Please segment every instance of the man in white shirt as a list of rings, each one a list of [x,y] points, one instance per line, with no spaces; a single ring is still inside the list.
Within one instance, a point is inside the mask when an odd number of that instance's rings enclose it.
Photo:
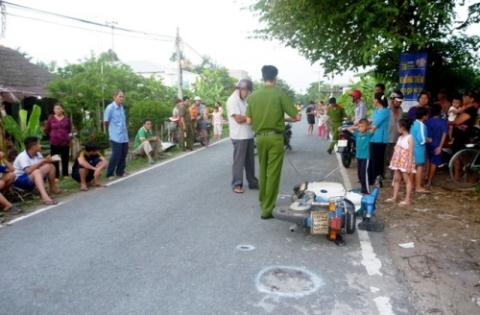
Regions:
[[[242,79],[237,83],[236,88],[232,95],[227,99],[227,110],[229,122],[229,129],[230,135],[234,148],[232,173],[233,171],[232,188],[235,193],[243,193],[243,171],[245,168],[246,177],[250,189],[258,189],[258,180],[255,176],[254,147],[254,135],[250,125],[246,124],[246,115],[247,106],[246,98],[253,89],[253,85],[251,81],[247,79]]]
[[[56,187],[55,172],[55,168],[51,157],[43,158],[42,154],[40,153],[41,149],[38,138],[34,137],[29,137],[25,139],[25,151],[22,151],[16,158],[13,164],[16,178],[14,185],[25,190],[31,190],[36,187],[45,205],[52,205],[57,203],[48,194],[46,190],[44,180],[48,177],[50,192],[56,194],[62,192]]]

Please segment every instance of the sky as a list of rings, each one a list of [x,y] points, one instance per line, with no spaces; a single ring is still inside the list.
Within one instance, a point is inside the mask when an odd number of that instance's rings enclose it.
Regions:
[[[338,84],[347,84],[354,79],[354,74],[350,72],[334,77],[324,77],[322,69],[318,64],[312,65],[295,50],[287,47],[278,42],[252,38],[254,30],[261,28],[258,18],[246,7],[255,0],[168,0],[158,1],[138,0],[134,1],[114,0],[84,0],[80,1],[56,0],[8,0],[11,2],[39,9],[105,23],[114,21],[117,26],[173,36],[179,26],[181,36],[195,51],[185,47],[186,57],[195,64],[201,61],[198,54],[210,56],[219,64],[231,69],[241,69],[247,71],[253,79],[260,80],[260,68],[265,64],[273,64],[279,68],[279,77],[285,80],[298,92],[304,91],[311,82],[322,81]],[[22,17],[7,15],[5,38],[0,39],[0,43],[12,48],[19,48],[35,59],[46,62],[55,61],[60,65],[87,57],[93,52],[98,54],[112,48],[112,37],[109,29],[93,28],[80,24],[7,6],[7,13],[24,16]],[[146,62],[167,66],[174,51],[174,44],[172,40],[162,42],[124,36],[126,34],[116,31],[114,37],[113,48],[123,62]],[[24,18],[26,16],[98,31],[93,32]],[[477,35],[480,31],[480,26],[477,25],[468,32]]]
[[[114,21],[121,27],[174,36],[178,25],[182,37],[196,52],[185,46],[186,57],[195,64],[201,60],[197,53],[210,56],[219,64],[231,69],[241,69],[247,71],[253,79],[260,80],[260,68],[265,64],[273,64],[279,68],[279,76],[299,92],[307,88],[311,82],[321,80],[337,83],[348,83],[351,74],[324,79],[319,64],[312,65],[295,50],[284,46],[278,42],[251,38],[254,30],[260,28],[257,17],[246,8],[252,0],[212,0],[196,1],[192,0],[156,1],[138,0],[134,1],[90,0],[76,1],[54,0],[10,0],[10,2],[48,11],[54,12],[104,23]],[[97,54],[112,48],[112,39],[109,29],[93,28],[106,33],[99,33],[7,15],[5,38],[1,42],[12,49],[18,47],[36,60],[47,62],[54,61],[61,65],[67,62],[74,62],[88,56],[93,52]],[[125,62],[147,61],[162,65],[168,65],[169,59],[174,51],[173,41],[161,42],[123,36],[121,32],[115,32],[113,47],[120,59]],[[7,13],[89,28],[88,26],[7,6]]]

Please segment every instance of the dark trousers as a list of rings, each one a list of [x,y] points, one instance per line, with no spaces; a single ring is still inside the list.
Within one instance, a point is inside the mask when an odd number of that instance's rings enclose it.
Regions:
[[[234,146],[233,159],[232,174],[233,172],[232,186],[233,188],[237,186],[243,186],[243,172],[245,168],[246,178],[250,187],[258,187],[258,181],[255,175],[254,148],[254,139],[243,139],[241,140],[232,140],[233,146]]]
[[[70,147],[67,145],[68,146],[60,145],[52,145],[50,146],[51,150],[51,156],[59,154],[61,158],[61,162],[62,176],[68,176],[69,155],[69,151]],[[60,172],[60,162],[55,162],[54,165],[56,169],[56,178],[59,178]]]
[[[374,184],[377,177],[380,176],[384,179],[384,167],[386,143],[376,143],[370,142],[370,150],[369,173],[368,175],[369,179],[369,184],[372,185]]]
[[[117,176],[123,176],[125,171],[126,163],[126,159],[128,152],[128,143],[120,143],[111,141],[112,152],[109,163],[107,173],[107,177],[113,176],[115,171]]]
[[[357,157],[357,170],[358,178],[360,182],[361,186],[361,192],[364,194],[369,194],[370,192],[369,188],[368,171],[369,160],[367,159],[358,159]]]

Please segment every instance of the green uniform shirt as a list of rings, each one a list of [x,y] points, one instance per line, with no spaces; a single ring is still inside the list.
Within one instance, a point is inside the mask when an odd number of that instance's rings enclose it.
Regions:
[[[330,120],[331,125],[336,126],[340,126],[344,117],[346,116],[344,108],[337,105],[336,107],[330,106],[327,111],[327,114]]]
[[[270,131],[274,131],[279,133],[283,133],[285,128],[285,113],[291,117],[295,117],[298,113],[297,109],[294,106],[292,101],[286,92],[275,86],[264,86],[253,92],[247,100],[248,105],[247,109],[246,116],[251,118],[252,124],[252,128],[255,133]]]
[[[141,127],[138,131],[135,138],[134,144],[134,148],[137,149],[140,145],[142,142],[141,138],[148,139],[152,138],[153,136],[153,134],[151,130],[149,131],[147,130],[143,127]]]

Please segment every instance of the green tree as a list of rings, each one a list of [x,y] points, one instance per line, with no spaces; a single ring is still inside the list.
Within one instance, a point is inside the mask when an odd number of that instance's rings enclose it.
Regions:
[[[72,115],[74,124],[79,129],[87,129],[85,133],[102,131],[102,118],[105,105],[111,101],[113,90],[122,89],[126,95],[126,105],[127,115],[139,103],[143,110],[150,103],[152,107],[152,115],[162,113],[162,117],[149,117],[158,123],[167,118],[167,108],[173,109],[175,90],[164,86],[161,82],[151,78],[145,78],[137,74],[128,66],[120,62],[112,51],[98,56],[93,55],[77,64],[70,64],[56,70],[55,78],[48,86],[50,96],[59,100],[65,107],[68,113]],[[141,113],[148,114],[148,111],[133,110],[133,113]],[[140,126],[129,126],[131,132]],[[134,120],[136,125],[140,120],[137,116]],[[162,111],[158,111],[156,107],[161,107]]]
[[[229,76],[227,69],[222,67],[210,68],[207,67],[203,69],[199,77],[195,83],[193,89],[194,94],[200,96],[202,100],[206,105],[211,106],[217,101],[223,102],[221,103],[224,104],[235,88],[236,80]]]
[[[333,85],[322,82],[312,82],[306,91],[305,94],[297,95],[297,99],[300,103],[304,104],[308,104],[312,101],[317,102],[323,101],[326,102],[330,96],[339,97],[342,93],[342,87],[338,85]]]
[[[480,40],[479,36],[468,36],[463,32],[468,25],[479,22],[479,2],[469,5],[469,18],[457,24],[456,7],[465,4],[463,0],[426,1],[422,0],[358,0],[348,1],[324,0],[320,1],[312,0],[258,0],[251,8],[258,13],[265,27],[257,32],[260,37],[279,39],[287,45],[296,48],[312,62],[320,61],[328,74],[332,73],[373,67],[375,73],[381,74],[391,81],[397,81],[399,56],[400,52],[427,50],[430,56],[427,83],[433,87],[453,82],[448,74],[444,79],[434,75],[443,70],[447,73],[461,73],[468,69],[478,79],[479,63],[476,55]]]

